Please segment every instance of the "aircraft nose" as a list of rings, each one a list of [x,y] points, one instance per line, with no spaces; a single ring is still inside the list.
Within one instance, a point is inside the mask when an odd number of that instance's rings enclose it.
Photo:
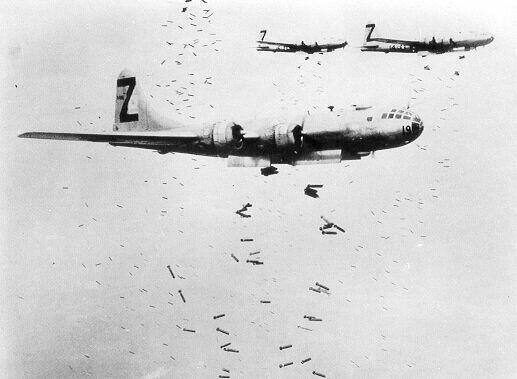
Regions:
[[[422,133],[424,129],[424,124],[422,120],[418,115],[414,115],[412,122],[411,128],[414,136],[414,139],[418,138]]]
[[[423,132],[424,128],[424,124],[422,121],[420,124],[418,135],[419,137]]]

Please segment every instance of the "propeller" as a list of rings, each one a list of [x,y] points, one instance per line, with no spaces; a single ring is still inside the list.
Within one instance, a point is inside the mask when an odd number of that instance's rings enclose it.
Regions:
[[[303,127],[302,125],[298,125],[293,128],[292,132],[295,143],[295,152],[298,153],[300,152],[303,145]]]
[[[241,125],[237,124],[233,124],[231,128],[232,134],[232,138],[234,142],[236,150],[237,149],[239,149],[243,147],[244,143],[244,136],[246,133]]]

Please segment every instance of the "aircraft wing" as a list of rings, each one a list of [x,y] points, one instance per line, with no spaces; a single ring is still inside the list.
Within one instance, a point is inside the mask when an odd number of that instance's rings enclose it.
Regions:
[[[346,41],[342,43],[338,43],[324,44],[318,45],[318,48],[323,49],[335,49],[344,47],[348,45],[348,44]]]
[[[180,145],[198,140],[199,138],[196,134],[189,132],[185,132],[170,134],[160,134],[122,133],[111,134],[89,133],[68,133],[46,132],[29,132],[18,135],[21,138],[48,139],[55,140],[81,141],[110,143],[111,144],[137,147],[152,146],[157,148],[162,147],[167,147]]]
[[[296,44],[282,43],[278,42],[262,41],[257,41],[257,43],[262,44],[274,46],[279,46],[291,48],[298,48],[301,46]]]
[[[401,40],[394,39],[380,38],[370,38],[369,42],[373,41],[378,42],[388,43],[397,44],[402,44],[410,46],[417,46],[422,44],[422,42],[421,41]]]

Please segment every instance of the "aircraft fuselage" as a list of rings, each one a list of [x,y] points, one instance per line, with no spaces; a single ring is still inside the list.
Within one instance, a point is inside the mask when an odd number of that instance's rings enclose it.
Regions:
[[[341,159],[358,159],[372,151],[404,146],[419,137],[423,130],[423,123],[419,117],[404,109],[393,109],[380,112],[371,109],[355,111],[340,116],[335,113],[307,115],[291,122],[279,122],[271,119],[255,120],[240,123],[224,122],[209,124],[196,128],[189,127],[190,131],[194,129],[199,138],[195,141],[173,146],[133,143],[110,143],[115,146],[137,147],[157,150],[161,153],[171,153],[175,152],[222,157],[234,156],[249,157],[264,157],[274,163],[286,163],[295,164],[300,160],[312,160],[314,153],[321,153],[325,151],[341,151]]]
[[[438,42],[434,43],[430,42],[423,42],[410,45],[402,43],[387,43],[373,39],[361,47],[361,51],[372,51],[390,53],[388,52],[401,53],[412,53],[425,52],[439,54],[456,51],[467,51],[478,47],[487,45],[493,41],[493,37],[483,39],[473,39],[449,42]]]
[[[346,47],[348,43],[346,42],[341,43],[337,44],[327,44],[323,45],[313,44],[298,44],[294,45],[288,44],[283,45],[281,44],[276,44],[271,42],[271,45],[267,45],[268,41],[256,41],[260,44],[257,47],[257,51],[276,52],[286,52],[291,53],[302,52],[308,54],[331,52],[337,49]]]
[[[373,30],[375,29],[375,24],[367,24],[365,28],[365,38],[363,46],[361,48],[362,51],[371,51],[389,53],[389,52],[404,53],[414,53],[425,52],[433,54],[439,54],[456,51],[466,51],[490,44],[494,40],[493,36],[482,38],[473,38],[456,41],[451,38],[444,40],[437,41],[434,37],[429,41],[413,41],[376,37],[372,37]]]

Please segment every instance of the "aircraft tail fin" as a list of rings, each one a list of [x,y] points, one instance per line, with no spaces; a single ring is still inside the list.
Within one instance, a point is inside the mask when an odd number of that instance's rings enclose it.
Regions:
[[[117,80],[115,111],[115,115],[113,127],[113,131],[128,132],[150,131],[169,130],[184,126],[180,123],[166,118],[156,113],[149,104],[148,98],[144,95],[134,74],[129,69],[124,69],[120,74]]]
[[[263,29],[265,30],[261,30],[259,33],[260,39],[260,41],[263,41],[266,35],[267,31],[268,30]]]
[[[366,44],[366,43],[371,41],[371,36],[373,31],[375,27],[375,25],[374,23],[370,23],[365,25],[365,32],[364,39],[363,43]]]

